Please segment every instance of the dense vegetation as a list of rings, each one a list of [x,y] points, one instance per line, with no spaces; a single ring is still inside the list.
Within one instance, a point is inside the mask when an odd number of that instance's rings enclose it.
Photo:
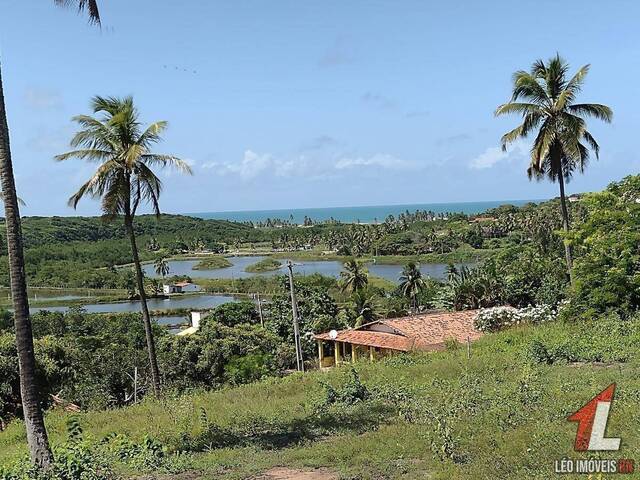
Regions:
[[[278,270],[282,267],[282,263],[275,259],[271,258],[266,258],[246,267],[245,271],[251,273],[259,273]]]
[[[195,265],[194,265],[193,269],[198,270],[210,270],[214,269],[227,268],[233,265],[229,260],[224,257],[220,256],[213,256],[201,260]]]

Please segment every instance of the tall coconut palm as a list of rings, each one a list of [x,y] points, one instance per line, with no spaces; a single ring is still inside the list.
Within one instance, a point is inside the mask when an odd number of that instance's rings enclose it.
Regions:
[[[159,198],[162,188],[161,180],[152,172],[151,167],[173,167],[185,173],[191,173],[190,166],[175,156],[151,153],[151,147],[161,140],[161,134],[167,127],[167,121],[155,122],[143,130],[139,121],[139,115],[131,97],[121,98],[96,96],[92,101],[92,110],[95,116],[81,115],[73,118],[82,128],[71,140],[71,145],[75,150],[56,156],[57,161],[77,158],[99,163],[97,171],[69,200],[69,204],[75,208],[84,196],[100,198],[105,220],[113,220],[122,215],[130,242],[141,304],[154,391],[157,396],[160,392],[160,378],[143,280],[143,274],[137,248],[134,221],[139,205],[143,202],[149,203],[156,215],[160,216]]]
[[[158,258],[157,258],[154,264],[154,269],[156,274],[161,276],[164,279],[168,275],[170,271],[170,267],[165,257],[160,257]]]
[[[362,267],[360,263],[353,259],[351,259],[344,264],[344,269],[340,274],[342,280],[341,285],[341,290],[344,292],[356,292],[364,288],[368,285],[368,274]]]
[[[14,311],[14,315],[22,407],[31,460],[36,466],[47,469],[51,464],[53,459],[49,444],[42,411],[39,400],[33,342],[32,328],[29,316],[29,309],[19,208],[20,200],[16,192],[12,163],[9,134],[1,71],[0,67],[0,178],[6,221],[11,294]],[[75,4],[80,12],[88,11],[90,21],[99,25],[100,17],[96,0],[54,0],[56,4],[63,6]]]
[[[409,262],[403,269],[400,279],[399,290],[401,294],[410,300],[413,313],[417,310],[418,304],[417,298],[420,292],[422,292],[426,285],[425,279],[423,278],[420,270],[415,262]]]
[[[569,181],[576,170],[583,173],[589,159],[590,148],[598,159],[599,146],[595,139],[587,129],[585,117],[592,117],[609,123],[612,118],[612,111],[607,105],[588,103],[576,103],[576,97],[580,91],[590,66],[586,65],[580,68],[570,79],[566,78],[570,66],[557,54],[546,62],[539,60],[534,63],[529,72],[519,71],[514,74],[512,98],[509,102],[498,107],[495,115],[518,114],[523,118],[522,124],[504,135],[502,139],[502,146],[505,151],[509,144],[534,132],[536,136],[531,149],[531,161],[527,172],[530,179],[534,178],[540,180],[546,177],[551,181],[559,183],[561,209],[564,231],[569,231],[570,223],[565,194],[565,182]],[[565,240],[565,253],[568,272],[572,280],[572,253],[570,244]]]

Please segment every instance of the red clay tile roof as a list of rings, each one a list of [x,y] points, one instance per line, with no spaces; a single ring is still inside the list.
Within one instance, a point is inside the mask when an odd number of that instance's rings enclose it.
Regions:
[[[472,341],[479,338],[483,334],[474,329],[473,322],[478,310],[469,310],[457,312],[435,312],[413,316],[381,320],[353,329],[339,331],[335,341],[385,348],[403,351],[416,350],[435,350],[443,348],[446,339],[454,339],[462,343],[466,342],[468,337]],[[328,332],[314,336],[317,340],[332,340]],[[371,331],[378,326],[385,326],[395,333]]]
[[[413,346],[413,340],[402,335],[388,333],[351,329],[353,330],[342,330],[338,332],[338,336],[334,339],[330,338],[329,333],[315,335],[315,339],[329,340],[333,340],[346,343],[384,348],[402,351],[410,351]]]

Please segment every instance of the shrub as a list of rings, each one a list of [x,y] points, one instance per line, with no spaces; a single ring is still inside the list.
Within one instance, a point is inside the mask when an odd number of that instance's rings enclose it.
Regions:
[[[349,380],[343,385],[337,389],[328,384],[325,384],[326,395],[325,404],[328,405],[333,405],[337,404],[342,405],[353,405],[359,402],[365,401],[369,399],[371,395],[368,389],[361,381],[357,372],[354,368],[351,368]]]

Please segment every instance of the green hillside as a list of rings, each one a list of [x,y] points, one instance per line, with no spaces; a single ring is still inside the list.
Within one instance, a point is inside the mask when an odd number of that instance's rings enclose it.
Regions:
[[[204,393],[195,393],[159,402],[148,399],[134,407],[74,415],[50,412],[47,418],[53,444],[59,449],[71,433],[72,442],[66,446],[83,452],[124,476],[146,473],[152,478],[246,478],[280,465],[304,470],[322,467],[337,478],[470,479],[492,478],[511,479],[552,478],[553,461],[565,457],[585,457],[572,450],[577,425],[565,419],[613,381],[618,383],[607,434],[622,438],[622,450],[600,457],[638,458],[640,379],[638,375],[640,317],[624,321],[615,317],[577,323],[558,322],[534,327],[520,327],[487,336],[473,344],[470,360],[464,347],[450,347],[447,352],[392,357],[378,363],[356,364],[357,377],[348,365],[328,372],[315,372]],[[0,465],[7,465],[26,453],[23,426],[16,421],[0,434]]]

